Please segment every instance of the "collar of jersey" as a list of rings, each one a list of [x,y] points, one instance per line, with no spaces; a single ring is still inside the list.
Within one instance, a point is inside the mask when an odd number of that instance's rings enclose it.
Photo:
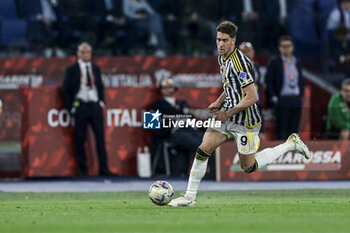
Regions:
[[[234,48],[234,49],[231,53],[227,58],[223,60],[225,64],[229,59],[230,59],[232,55],[236,52],[237,48]]]

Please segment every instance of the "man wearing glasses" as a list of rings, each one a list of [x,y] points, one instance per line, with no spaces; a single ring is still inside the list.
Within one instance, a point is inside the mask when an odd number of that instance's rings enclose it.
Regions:
[[[286,139],[292,133],[298,131],[301,113],[302,101],[304,93],[304,87],[302,75],[302,68],[300,63],[297,58],[293,54],[293,50],[294,48],[291,36],[283,36],[279,38],[278,47],[280,54],[270,60],[267,68],[266,79],[267,92],[270,102],[275,106],[277,122],[277,139],[282,140]]]

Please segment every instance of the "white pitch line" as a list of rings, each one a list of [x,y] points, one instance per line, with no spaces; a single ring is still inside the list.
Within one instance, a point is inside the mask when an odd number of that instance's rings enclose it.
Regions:
[[[149,186],[155,181],[160,179],[134,180],[116,180],[100,179],[102,180],[84,181],[38,181],[0,182],[0,192],[114,192],[137,191],[148,191]],[[313,181],[267,182],[226,182],[204,181],[200,184],[199,190],[204,191],[212,191],[245,190],[282,190],[305,189],[350,189],[350,181]],[[187,181],[181,180],[168,179],[176,191],[185,191],[187,186]]]

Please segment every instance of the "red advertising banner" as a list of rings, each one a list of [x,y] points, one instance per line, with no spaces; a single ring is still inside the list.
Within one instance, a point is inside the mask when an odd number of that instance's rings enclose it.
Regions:
[[[164,78],[173,78],[179,86],[194,87],[221,87],[221,81],[216,56],[198,57],[175,56],[162,58],[149,56],[147,57],[136,56],[134,57],[98,57],[94,58],[94,62],[100,66],[103,80],[105,87],[154,87]],[[0,118],[0,141],[20,141],[20,93],[19,88],[28,86],[33,87],[56,87],[62,84],[65,69],[76,61],[76,57],[62,58],[20,58],[0,58],[0,97],[3,102],[3,113]],[[301,123],[301,128],[303,132],[307,132],[308,136],[314,138],[324,138],[322,128],[324,123],[323,120],[327,110],[327,103],[330,95],[316,85],[310,82],[306,82],[311,89],[305,91],[309,102],[303,107],[311,111],[311,115],[318,116],[310,123],[303,119]],[[268,132],[267,139],[274,139],[274,112],[270,109],[263,109],[265,126],[265,132]],[[266,63],[266,59],[260,59],[261,65]],[[263,95],[262,102],[264,103],[265,95]]]
[[[98,64],[101,68],[103,82],[106,88],[106,97],[107,107],[105,111],[106,141],[111,170],[122,175],[136,175],[136,151],[139,146],[149,145],[151,139],[149,131],[143,131],[140,125],[142,110],[150,108],[152,104],[159,96],[156,86],[164,78],[173,78],[181,88],[176,95],[185,99],[195,108],[206,108],[208,104],[217,98],[222,90],[217,61],[217,57],[213,56],[205,57],[192,57],[178,56],[161,58],[137,56],[133,57],[102,57],[94,58],[94,63]],[[73,149],[72,124],[68,111],[64,110],[59,92],[59,87],[62,83],[65,69],[76,61],[75,57],[68,58],[0,58],[0,97],[3,102],[3,112],[0,118],[0,141],[22,142],[22,155],[24,172],[24,176],[53,176],[72,175],[76,174],[76,163]],[[323,117],[326,112],[329,94],[311,82],[307,82],[300,130],[303,139],[322,138]],[[264,123],[266,139],[273,139],[275,130],[274,119],[274,112],[270,109],[264,109]],[[92,174],[97,174],[96,156],[93,149],[94,141],[90,134],[87,145],[88,161]],[[318,101],[321,95],[323,101]]]
[[[312,154],[311,159],[307,160],[300,154],[293,152],[288,152],[280,157],[273,163],[253,173],[249,174],[245,173],[240,167],[239,162],[239,158],[235,143],[231,141],[224,144],[220,147],[220,179],[223,181],[261,181],[284,180],[290,181],[293,180],[335,180],[350,179],[350,160],[348,157],[350,153],[350,141],[306,141],[307,144]],[[266,148],[273,147],[283,142],[280,141],[266,141],[261,144],[259,151],[260,151]]]
[[[73,120],[67,110],[63,108],[59,87],[39,87],[37,88],[22,88],[22,95],[21,116],[22,122],[22,173],[24,177],[72,176],[77,174],[77,164],[74,147],[73,126]],[[105,93],[106,103],[106,107],[104,113],[105,123],[106,146],[108,157],[109,169],[114,173],[127,176],[136,175],[136,160],[137,148],[151,145],[151,131],[142,129],[142,114],[143,110],[150,110],[153,104],[159,97],[159,92],[157,88],[151,87],[120,87],[118,88],[107,88]],[[200,108],[204,109],[220,95],[221,88],[191,88],[183,87],[176,93],[177,97],[187,101],[191,108]],[[89,139],[86,145],[90,175],[97,175],[98,171],[97,159],[95,153],[93,139]]]
[[[20,107],[21,97],[19,88],[14,90],[0,90],[0,97],[2,101],[3,105],[3,111],[0,115],[0,141],[18,141],[20,138],[20,134],[21,116],[19,111]]]
[[[102,79],[105,87],[153,87],[158,85],[161,79],[168,78],[174,78],[179,86],[204,87],[217,87],[221,86],[221,81],[218,69],[217,57],[213,56],[205,57],[192,57],[178,56],[162,58],[149,56],[149,57],[134,56],[136,57],[99,57],[92,60],[101,67]],[[0,97],[3,103],[3,113],[0,118],[0,141],[20,141],[20,87],[36,87],[47,86],[54,87],[61,86],[63,81],[65,69],[76,61],[76,57],[62,58],[0,58]]]
[[[172,76],[180,85],[191,86],[204,86],[209,87],[214,85],[218,86],[222,84],[219,75],[219,68],[216,56],[198,57],[175,56],[162,58],[150,56],[135,56],[133,57],[97,57],[92,60],[101,68],[102,78],[106,87],[111,86],[152,86],[157,83],[160,79]],[[62,58],[26,58],[0,58],[0,89],[14,89],[20,86],[30,86],[34,87],[41,86],[52,86],[61,85],[63,81],[65,69],[72,64],[76,62],[76,57]]]

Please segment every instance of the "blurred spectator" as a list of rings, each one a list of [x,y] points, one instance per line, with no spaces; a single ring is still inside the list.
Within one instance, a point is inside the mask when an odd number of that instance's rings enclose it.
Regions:
[[[2,106],[3,106],[1,98],[0,99],[0,117],[1,115],[3,110],[1,109],[3,109]]]
[[[74,115],[75,123],[75,133],[77,154],[81,175],[85,176],[88,175],[88,168],[86,162],[86,158],[84,145],[86,138],[86,133],[88,124],[91,124],[95,137],[99,162],[100,175],[110,175],[108,167],[105,145],[103,116],[104,100],[104,91],[99,67],[91,63],[92,48],[87,42],[79,44],[77,53],[78,61],[74,64],[66,69],[65,76],[62,87],[62,94],[65,106]]]
[[[313,63],[318,62],[319,55],[321,46],[320,44],[322,36],[320,30],[325,31],[318,23],[319,17],[319,6],[315,0],[295,0],[289,1],[288,8],[288,30],[291,35],[293,35],[294,45],[294,52],[302,60],[305,56],[305,60],[303,60],[303,64],[307,63]],[[310,59],[310,55],[314,55],[313,59]]]
[[[172,79],[166,79],[161,82],[161,90],[162,98],[154,104],[154,109],[160,111],[164,115],[187,115],[191,114],[191,110],[186,101],[177,99],[175,97],[176,87]],[[201,131],[196,130],[192,128],[173,128],[171,129],[161,130],[160,134],[162,139],[168,138],[172,144],[176,147],[180,147],[185,149],[191,152],[195,153],[197,148],[201,143],[203,135]]]
[[[349,31],[343,24],[336,29],[334,31],[334,36],[335,40],[332,43],[330,47],[330,56],[332,60],[334,63],[334,68],[333,66],[334,71],[341,72],[347,76],[350,76],[350,42],[347,38]]]
[[[275,46],[277,42],[279,37],[287,32],[287,18],[289,9],[288,4],[292,1],[282,0],[265,0],[261,2],[261,20],[263,27],[263,31],[262,40],[264,44],[268,50],[272,51],[276,51]]]
[[[259,98],[259,103],[261,99],[261,94],[265,87],[264,81],[260,71],[260,67],[259,63],[255,61],[255,50],[251,42],[242,42],[239,46],[239,48],[251,61],[253,65],[253,67],[255,83],[257,87]]]
[[[350,139],[350,114],[349,110],[350,102],[350,79],[345,79],[342,84],[340,93],[333,95],[328,104],[328,111],[326,127],[327,135],[329,139],[333,139],[348,140]]]
[[[89,0],[89,8],[98,23],[98,36],[99,46],[102,48],[106,48],[114,54],[127,54],[131,46],[130,39],[127,38],[131,36],[129,32],[129,28],[130,26],[127,21],[123,11],[123,0],[105,0],[101,1]]]
[[[156,49],[156,55],[165,55],[166,42],[165,37],[163,30],[163,26],[161,20],[161,18],[158,13],[154,11],[152,7],[150,6],[146,0],[123,0],[123,10],[125,15],[131,22],[131,26],[134,27],[134,33],[133,34],[137,39],[138,33],[146,32],[148,36],[148,45]]]
[[[67,22],[64,33],[70,35],[69,42],[64,46],[68,48],[75,49],[76,44],[81,41],[85,41],[89,42],[93,46],[95,46],[97,42],[97,23],[91,12],[89,8],[89,1],[96,1],[94,0],[60,0],[59,2],[65,15],[67,18]]]
[[[182,9],[181,0],[174,0],[170,1],[166,0],[162,0],[164,1],[161,1],[158,8],[164,19],[163,20],[163,24],[166,37],[168,45],[168,50],[173,54],[175,53],[183,47],[182,41],[183,41],[181,34],[182,30],[181,25],[182,27]]]
[[[275,46],[279,36],[286,33],[288,20],[288,33],[293,35],[296,54],[309,55],[320,51],[320,44],[325,37],[325,26],[330,9],[334,8],[337,0],[215,0],[201,0],[200,3],[196,0],[64,0],[2,0],[0,18],[19,19],[23,18],[28,21],[28,40],[29,44],[44,51],[45,56],[65,56],[64,52],[74,53],[77,44],[82,41],[87,41],[94,46],[97,55],[111,55],[120,54],[137,55],[152,54],[165,55],[167,50],[172,54],[201,55],[214,54],[212,46],[216,38],[216,26],[219,21],[225,19],[235,22],[239,27],[241,32],[238,41],[251,41],[254,45],[257,52],[268,54],[277,50]],[[340,22],[350,27],[349,12],[347,5],[350,0],[338,0],[342,8],[336,7],[327,21],[334,30]],[[26,40],[27,22],[22,22],[23,33]],[[40,51],[32,55],[43,55]],[[27,45],[25,40],[21,48]],[[313,61],[316,59],[307,59]]]
[[[216,38],[216,28],[217,24],[215,21],[219,19],[215,18],[220,16],[219,11],[219,1],[203,0],[200,5],[197,0],[188,0],[183,2],[184,13],[183,13],[185,32],[186,54],[191,55],[206,55],[215,53],[212,45],[215,44]]]
[[[291,36],[283,36],[279,39],[278,48],[281,54],[272,58],[268,64],[266,76],[266,83],[269,100],[273,103],[276,111],[277,125],[277,139],[284,140],[292,133],[298,132],[301,113],[302,100],[304,93],[304,88],[302,74],[302,68],[296,57],[293,56],[293,44]]]
[[[338,0],[312,0],[313,4],[314,11],[316,15],[316,21],[318,33],[319,35],[323,35],[325,31],[327,24],[328,17],[331,12],[338,4]]]
[[[350,28],[350,0],[338,0],[338,5],[337,7],[333,9],[328,18],[327,24],[327,28],[328,30],[332,30],[336,29],[339,25],[345,25],[349,30]]]
[[[44,48],[44,54],[46,57],[50,57],[54,54],[61,57],[65,56],[63,50],[58,47],[59,41],[62,37],[61,33],[62,27],[62,12],[58,4],[58,1],[44,0],[18,0],[18,7],[20,11],[20,15],[28,21],[28,41],[33,45]]]
[[[245,41],[249,40],[256,46],[260,49],[261,33],[262,30],[260,20],[261,4],[261,0],[239,0],[234,2],[234,7],[232,8],[232,12],[236,18],[236,22],[239,27],[240,32],[239,34],[238,41]]]
[[[260,2],[259,0],[244,0],[240,1],[236,1],[236,4],[243,4],[241,20],[241,22],[256,22],[259,20]]]
[[[189,169],[190,161],[189,153],[194,155],[197,148],[201,143],[203,135],[203,132],[193,128],[186,128],[172,127],[168,129],[155,130],[153,134],[153,141],[152,150],[154,151],[157,149],[154,147],[161,145],[165,140],[171,143],[171,147],[175,148],[177,151],[175,160],[171,158],[174,172],[186,175]],[[188,105],[186,101],[182,100],[176,99],[174,95],[177,89],[172,79],[166,79],[161,82],[160,90],[161,89],[162,98],[154,104],[154,109],[160,111],[163,115],[163,120],[165,115],[171,115],[175,117],[167,118],[173,121],[177,121],[186,120],[192,111]],[[178,116],[183,114],[183,117]]]
[[[320,10],[321,15],[324,17],[328,17],[330,13],[338,4],[338,0],[314,0],[314,2],[316,2]]]

